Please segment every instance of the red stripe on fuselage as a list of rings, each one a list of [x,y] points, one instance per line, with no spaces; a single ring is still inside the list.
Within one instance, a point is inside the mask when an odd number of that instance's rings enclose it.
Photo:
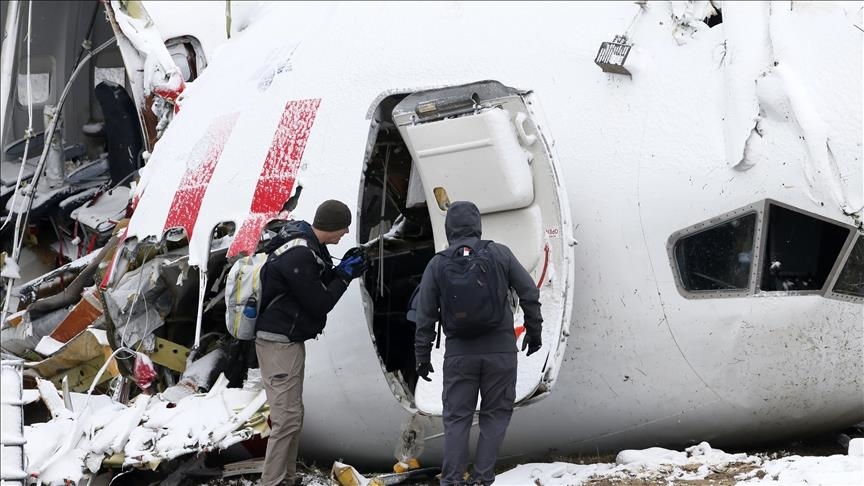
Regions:
[[[251,254],[255,251],[262,229],[267,222],[277,215],[292,192],[308,138],[320,103],[320,99],[289,101],[286,105],[265,160],[251,204],[249,216],[236,233],[227,256],[230,258],[240,253]]]
[[[218,118],[211,123],[204,135],[194,146],[187,162],[187,169],[174,196],[164,227],[163,232],[171,228],[182,227],[190,240],[202,205],[203,197],[224,147],[238,118],[239,113],[232,113]]]

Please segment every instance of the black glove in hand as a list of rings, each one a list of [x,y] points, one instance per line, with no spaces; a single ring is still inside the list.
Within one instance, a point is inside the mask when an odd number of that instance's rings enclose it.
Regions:
[[[422,362],[417,365],[417,373],[419,377],[423,378],[426,382],[433,381],[428,376],[429,374],[435,372],[430,362]]]
[[[524,338],[521,350],[524,351],[527,349],[527,353],[526,356],[529,356],[538,351],[542,346],[541,334],[531,335],[526,334],[525,338]]]

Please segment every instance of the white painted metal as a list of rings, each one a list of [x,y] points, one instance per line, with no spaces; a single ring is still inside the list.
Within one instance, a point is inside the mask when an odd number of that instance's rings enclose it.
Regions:
[[[369,125],[363,115],[382,92],[415,90],[489,79],[534,92],[549,117],[537,123],[549,132],[567,188],[574,231],[561,239],[575,238],[572,318],[563,326],[570,339],[551,395],[516,411],[502,452],[506,455],[555,449],[574,450],[708,438],[720,442],[758,435],[783,436],[861,419],[861,305],[808,296],[686,300],[677,291],[665,248],[668,235],[705,219],[771,197],[839,221],[850,221],[834,203],[815,204],[803,186],[819,192],[820,182],[807,183],[800,162],[807,157],[793,125],[769,117],[760,162],[748,171],[733,170],[725,162],[723,107],[726,102],[722,73],[724,26],[701,30],[680,47],[670,34],[669,17],[661,4],[648,4],[633,32],[632,79],[602,73],[591,61],[598,45],[627,24],[633,13],[632,4],[547,5],[531,7],[543,22],[527,20],[523,5],[446,3],[372,8],[356,5],[305,7],[284,15],[274,6],[239,38],[227,42],[184,102],[183,109],[152,157],[150,170],[165,175],[158,167],[175,167],[206,125],[199,119],[241,109],[234,136],[227,142],[220,164],[246,166],[253,175],[286,100],[322,98],[304,157],[304,194],[294,216],[309,219],[318,202],[331,197],[354,201]],[[354,285],[332,313],[324,337],[308,345],[304,449],[323,455],[344,455],[350,449],[353,460],[383,460],[389,455],[407,412],[393,398],[359,314],[364,315],[359,289]],[[861,64],[859,35],[830,27],[839,21],[836,6],[809,6],[808,13],[777,13],[774,24],[807,21],[824,41],[816,38],[786,39],[787,48],[811,64],[801,71],[842,155],[837,160],[850,160],[861,137],[861,69],[837,76],[837,60]],[[217,197],[229,188],[217,168],[198,225],[209,229],[218,221],[245,217],[235,198]],[[292,66],[262,91],[248,74],[288,61]],[[291,52],[278,48],[273,31],[301,37],[303,46]],[[427,455],[440,455],[440,421],[430,421]],[[129,230],[142,236],[162,225],[134,218]],[[417,34],[389,37],[394,28],[436,33],[433,37]],[[808,49],[816,41],[833,46],[829,54]],[[842,169],[860,177],[860,166],[845,164]],[[833,352],[851,339],[853,352]],[[225,100],[223,86],[232,86],[232,99]],[[809,343],[827,345],[814,355]]]
[[[206,260],[210,230],[221,220],[244,221],[261,165],[287,100],[321,99],[303,157],[303,195],[294,217],[311,219],[318,203],[329,198],[356,202],[370,124],[368,109],[385,93],[414,91],[492,79],[531,94],[546,110],[536,121],[558,165],[551,177],[559,184],[542,192],[569,201],[561,213],[573,216],[557,243],[575,272],[562,291],[567,306],[546,320],[568,343],[553,360],[557,371],[550,393],[516,409],[501,455],[595,450],[708,440],[714,445],[763,437],[779,438],[852,424],[864,419],[862,304],[809,295],[685,299],[677,290],[666,247],[669,235],[699,222],[769,198],[844,224],[854,224],[861,202],[862,69],[860,33],[847,22],[843,5],[828,3],[795,4],[795,10],[773,4],[766,29],[773,39],[773,59],[784,69],[753,79],[760,107],[760,133],[747,148],[748,164],[729,166],[727,136],[738,136],[724,120],[729,104],[744,102],[727,85],[725,66],[734,66],[736,50],[724,44],[749,13],[730,7],[720,26],[687,25],[663,3],[647,3],[629,35],[635,45],[627,61],[633,77],[605,74],[592,62],[599,43],[624,29],[637,7],[628,2],[534,4],[428,3],[268,5],[241,34],[223,44],[193,88],[148,163],[129,233],[138,238],[159,235],[189,154],[214,118],[240,112],[207,190],[190,247],[190,263]],[[402,423],[414,412],[409,399],[383,373],[364,320],[372,313],[355,283],[331,313],[325,335],[307,344],[306,409],[302,446],[306,454],[380,463],[390,460]],[[440,419],[427,420],[426,459],[438,460],[443,446]],[[833,159],[827,159],[800,140],[816,127],[827,131]],[[357,242],[347,238],[332,252],[339,255]],[[813,160],[832,163],[831,170],[814,169]]]

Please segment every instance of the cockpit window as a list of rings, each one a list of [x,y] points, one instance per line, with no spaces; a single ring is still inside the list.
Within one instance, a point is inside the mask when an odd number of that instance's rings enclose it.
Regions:
[[[753,258],[754,238],[757,217],[756,213],[750,213],[707,228],[697,233],[680,238],[675,244],[674,254],[684,289],[690,291],[706,291],[748,289]]]
[[[864,297],[864,236],[859,234],[857,241],[844,266],[833,288],[833,292],[851,296]]]
[[[200,44],[196,38],[189,36],[183,36],[166,40],[165,45],[172,59],[179,69],[183,77],[184,81],[189,82],[193,81],[199,76],[206,66],[206,62]]]
[[[838,257],[849,234],[849,229],[814,217],[769,203],[767,234],[765,242],[765,254],[762,260],[762,276],[759,288],[764,291],[817,291],[821,290]]]

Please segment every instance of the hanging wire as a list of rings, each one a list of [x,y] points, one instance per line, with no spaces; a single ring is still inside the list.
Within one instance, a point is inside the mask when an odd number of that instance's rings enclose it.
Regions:
[[[29,146],[31,138],[33,138],[33,119],[32,112],[33,108],[31,87],[30,64],[31,57],[30,53],[31,39],[32,0],[28,4],[27,41],[26,72],[25,76],[26,82],[28,125],[25,131],[25,143],[22,161],[15,187],[9,207],[14,208],[23,176],[24,169],[28,159]],[[12,211],[10,211],[5,218],[0,230],[4,229],[12,217]],[[16,227],[12,242],[16,242],[18,238],[17,234],[18,228]]]
[[[633,2],[638,5],[638,9],[624,33],[623,37],[624,36],[626,40],[630,40],[631,31],[641,13],[645,10],[646,6],[646,2],[644,0],[640,0],[640,1]]]
[[[33,195],[45,166],[50,143],[45,143],[38,163],[32,179],[28,187],[26,197],[27,201],[26,210],[17,212],[11,260],[17,263],[24,237],[22,229],[26,226],[33,203]],[[94,56],[117,41],[115,36],[86,55],[74,69],[58,101],[55,114],[45,131],[44,139],[50,142],[54,134],[62,108],[73,82],[85,64]],[[0,323],[5,322],[11,298],[12,285],[17,278],[8,278],[6,291],[0,316]],[[30,16],[32,12],[32,0],[30,4],[30,11],[28,18],[28,109],[32,110],[32,96],[29,89],[30,31]],[[15,188],[16,194],[20,188],[20,183]],[[32,124],[32,111],[30,115]]]
[[[383,227],[386,205],[387,179],[391,145],[389,142],[386,146],[384,166],[382,181],[381,208],[378,227],[378,243],[379,247],[378,258],[378,276],[379,296],[384,296],[384,238]]]
[[[201,341],[201,336],[203,313],[203,305],[206,292],[207,280],[207,265],[205,264],[199,266],[199,294],[197,304],[196,324],[195,333],[194,349],[198,349]]]
[[[25,144],[22,161],[12,198],[10,208],[15,208],[15,201],[22,183],[23,171],[27,161],[30,141],[33,136],[33,109],[31,83],[31,69],[30,65],[31,55],[32,20],[32,0],[28,4],[28,11],[26,43],[27,47],[26,66],[26,83],[28,122],[28,127],[25,132]],[[19,259],[20,243],[23,239],[23,232],[20,224],[21,214],[19,211],[13,234],[13,243],[11,259],[17,265]],[[0,324],[5,323],[11,298],[12,288],[15,278],[8,278],[6,284],[6,290],[0,315]],[[12,211],[10,211],[0,230],[2,230],[11,219]]]
[[[226,0],[226,8],[225,12],[226,26],[226,38],[229,39],[231,38],[231,25],[232,21],[231,6],[231,0]]]

